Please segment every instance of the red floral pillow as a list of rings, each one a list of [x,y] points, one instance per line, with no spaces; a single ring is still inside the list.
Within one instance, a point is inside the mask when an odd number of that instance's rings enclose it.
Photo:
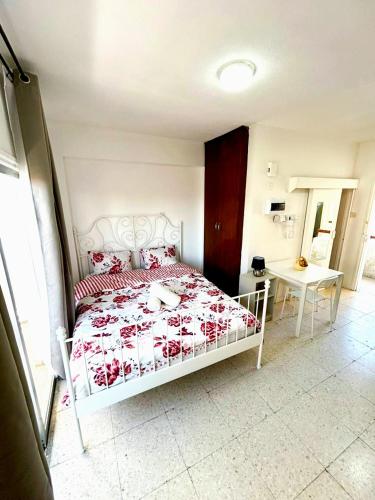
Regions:
[[[176,249],[174,245],[165,246],[156,248],[141,249],[140,253],[143,260],[145,269],[156,269],[160,267],[177,263],[176,253]]]
[[[113,274],[120,273],[126,271],[132,270],[131,259],[131,251],[124,250],[126,251],[100,252],[90,251],[88,252],[90,273],[93,274]]]

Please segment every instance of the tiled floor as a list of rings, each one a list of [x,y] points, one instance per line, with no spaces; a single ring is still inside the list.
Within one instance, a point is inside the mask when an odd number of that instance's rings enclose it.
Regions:
[[[255,370],[256,351],[248,351],[221,363],[87,417],[82,422],[83,433],[88,452],[80,454],[71,412],[56,405],[53,417],[53,434],[48,452],[56,499],[195,499],[323,499],[375,499],[375,288],[367,286],[360,294],[343,290],[338,319],[333,332],[328,333],[328,309],[319,310],[314,340],[310,340],[310,321],[307,313],[300,338],[294,338],[295,317],[267,324],[264,349],[263,369]]]

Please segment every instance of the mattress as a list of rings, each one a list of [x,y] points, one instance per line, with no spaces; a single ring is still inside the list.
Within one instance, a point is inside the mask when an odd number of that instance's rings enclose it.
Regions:
[[[260,326],[254,315],[215,286],[196,270],[184,264],[175,264],[155,270],[138,270],[125,272],[120,275],[90,276],[76,285],[77,319],[73,334],[70,368],[77,398],[81,398],[122,382],[159,370],[235,341],[256,332]],[[156,280],[182,297],[180,305],[175,310],[164,306],[156,314],[147,308],[150,284]],[[69,404],[66,395],[63,403]]]

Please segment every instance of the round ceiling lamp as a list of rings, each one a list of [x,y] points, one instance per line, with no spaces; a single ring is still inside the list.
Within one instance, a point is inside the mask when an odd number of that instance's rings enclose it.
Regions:
[[[246,89],[250,84],[256,72],[256,67],[254,63],[248,60],[234,60],[222,65],[217,72],[217,76],[221,87],[225,90],[231,92],[239,92]]]

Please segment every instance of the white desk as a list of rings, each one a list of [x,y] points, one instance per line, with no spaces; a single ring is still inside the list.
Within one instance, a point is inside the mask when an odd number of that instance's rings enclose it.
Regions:
[[[306,296],[307,288],[317,283],[321,280],[337,277],[337,281],[333,309],[333,315],[332,322],[335,322],[341,292],[343,277],[343,273],[342,272],[321,267],[310,263],[305,270],[299,271],[294,268],[295,261],[291,260],[284,260],[270,263],[267,266],[267,271],[279,279],[296,288],[301,289],[301,295],[297,320],[296,331],[296,336],[299,337],[302,322]]]

